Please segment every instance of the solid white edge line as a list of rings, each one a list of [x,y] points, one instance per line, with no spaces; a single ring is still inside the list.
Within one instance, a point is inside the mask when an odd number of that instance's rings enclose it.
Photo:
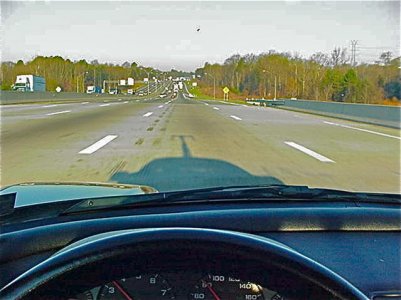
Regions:
[[[107,144],[119,136],[115,135],[108,135],[96,142],[90,146],[80,151],[79,154],[91,154],[103,147]]]
[[[236,120],[243,120],[241,118],[234,115],[230,115],[230,117]]]
[[[52,105],[47,105],[41,107],[43,108],[47,108],[56,107],[59,105],[54,104]]]
[[[360,131],[365,132],[382,136],[392,138],[401,140],[401,137],[399,137],[382,133],[369,130],[355,127],[350,126],[342,124],[335,123],[326,121],[322,121],[326,124],[333,125],[333,126],[337,126],[345,128],[352,129]]]
[[[144,113],[143,117],[148,117],[152,115],[153,113],[154,112],[149,112],[145,114]]]
[[[318,160],[322,162],[327,162],[334,163],[334,161],[328,158],[305,147],[294,142],[286,141],[284,143],[291,147],[292,147],[308,155],[313,157]]]
[[[67,111],[62,111],[51,113],[45,114],[48,116],[56,115],[61,114],[68,113],[72,111],[70,110],[65,110]]]

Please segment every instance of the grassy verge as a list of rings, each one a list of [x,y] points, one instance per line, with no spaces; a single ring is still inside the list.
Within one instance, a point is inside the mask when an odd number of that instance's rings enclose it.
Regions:
[[[202,89],[197,86],[196,87],[190,86],[188,89],[189,92],[193,95],[194,95],[196,100],[209,100],[224,101],[223,97],[218,97],[218,94],[214,100],[214,97],[207,94],[202,91]],[[245,100],[239,99],[229,99],[228,102],[231,103],[244,104],[246,103]]]
[[[134,90],[136,90],[146,85],[145,84],[144,82],[135,82],[134,87],[133,85]]]

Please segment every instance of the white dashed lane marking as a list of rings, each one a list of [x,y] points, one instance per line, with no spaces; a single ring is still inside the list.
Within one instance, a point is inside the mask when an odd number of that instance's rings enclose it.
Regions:
[[[154,112],[149,112],[145,114],[144,113],[143,117],[148,117],[152,115],[153,113]]]
[[[230,117],[236,120],[243,120],[241,118],[234,115],[230,115]]]
[[[116,135],[108,135],[96,142],[90,146],[80,151],[79,154],[91,154],[103,147],[109,143],[113,140],[119,136]]]
[[[221,110],[217,107],[213,107],[213,109],[217,110]]]
[[[378,135],[391,138],[397,139],[401,140],[401,137],[399,137],[382,133],[369,130],[355,127],[350,126],[342,124],[335,123],[324,121],[325,124],[342,127],[345,128],[356,130],[364,132]]]
[[[56,115],[61,114],[63,114],[71,112],[70,110],[64,110],[66,111],[62,111],[51,113],[45,114],[48,116]]]
[[[309,149],[305,147],[294,142],[292,142],[286,141],[285,144],[298,150],[308,155],[313,157],[318,160],[322,162],[331,163],[335,162],[334,161],[324,156]]]

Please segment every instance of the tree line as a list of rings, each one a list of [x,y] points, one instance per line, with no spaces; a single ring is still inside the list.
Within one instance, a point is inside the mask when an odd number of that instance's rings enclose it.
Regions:
[[[195,73],[199,81],[199,86],[202,91],[212,96],[213,89],[210,88],[215,85],[220,97],[223,93],[221,88],[225,86],[230,88],[231,93],[245,97],[258,97],[267,99],[280,98],[290,98],[359,103],[382,103],[386,98],[388,103],[399,104],[400,98],[400,58],[392,58],[391,52],[384,52],[375,63],[352,65],[350,58],[345,48],[336,48],[329,54],[319,52],[305,58],[287,53],[280,53],[272,50],[259,55],[249,54],[242,56],[238,54],[231,56],[221,64],[216,64],[205,63],[203,67],[197,69]]]
[[[86,85],[91,85],[102,86],[104,81],[115,81],[131,77],[137,80],[142,80],[146,77],[157,77],[162,80],[167,74],[159,70],[149,67],[140,66],[135,62],[130,63],[126,62],[120,65],[108,63],[99,63],[97,59],[90,62],[85,60],[73,61],[57,56],[37,56],[32,60],[25,63],[21,60],[15,62],[2,62],[1,67],[1,75],[0,82],[2,90],[10,90],[15,80],[17,75],[34,74],[45,78],[47,91],[55,91],[58,86],[64,91],[71,92],[84,92]],[[178,74],[180,71],[171,70]]]
[[[32,74],[43,76],[46,80],[46,87],[48,91],[54,91],[59,86],[63,91],[72,92],[83,92],[87,85],[103,86],[103,81],[114,81],[131,77],[137,80],[141,80],[145,77],[156,77],[163,79],[168,77],[195,76],[203,93],[213,96],[213,86],[216,86],[216,96],[222,97],[222,87],[227,86],[233,94],[240,98],[250,97],[270,99],[277,98],[291,98],[358,103],[383,103],[386,98],[390,104],[399,104],[401,96],[400,69],[400,58],[393,58],[390,52],[383,52],[375,63],[352,65],[346,48],[336,48],[329,54],[318,52],[306,58],[288,53],[277,52],[272,50],[258,55],[251,54],[243,55],[236,54],[225,60],[222,64],[216,63],[212,64],[206,63],[194,72],[184,72],[176,70],[165,72],[149,67],[143,67],[134,62],[125,62],[121,64],[100,63],[96,60],[89,62],[85,60],[72,61],[58,56],[38,56],[27,62],[20,60],[16,62],[1,62],[1,71],[0,84],[2,90],[10,90],[17,75],[26,74]]]

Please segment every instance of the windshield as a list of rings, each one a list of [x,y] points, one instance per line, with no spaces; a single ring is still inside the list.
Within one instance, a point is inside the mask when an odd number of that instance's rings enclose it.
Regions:
[[[1,72],[1,187],[27,182],[91,182],[150,186],[159,191],[172,191],[213,187],[257,185],[299,185],[359,192],[400,193],[400,2],[396,1],[263,1],[178,1],[122,1],[51,1],[1,2],[3,34]],[[17,92],[12,88],[24,85],[15,82],[18,75],[33,75],[29,91]]]

